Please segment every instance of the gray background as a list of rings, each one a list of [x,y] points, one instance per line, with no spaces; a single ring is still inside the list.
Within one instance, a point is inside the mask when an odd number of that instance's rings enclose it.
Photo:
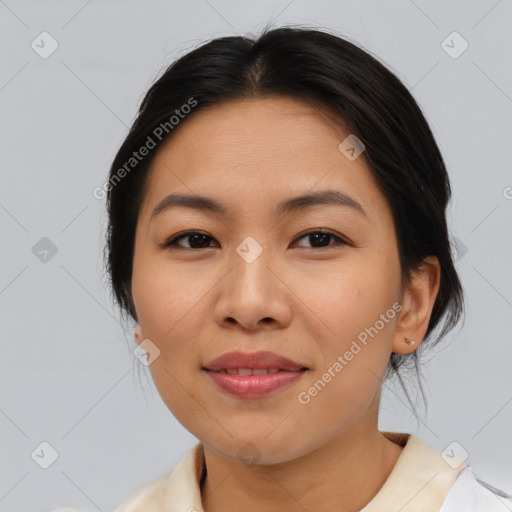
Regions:
[[[49,2],[0,0],[1,65],[0,94],[1,116],[1,187],[0,208],[1,244],[0,302],[1,314],[0,511],[47,511],[66,505],[88,510],[111,510],[139,485],[171,469],[196,441],[170,414],[154,388],[148,371],[133,355],[132,331],[123,332],[110,300],[103,269],[101,240],[106,224],[103,202],[93,198],[93,188],[103,185],[109,165],[133,118],[143,94],[165,64],[209,38],[257,31],[272,20],[275,27],[289,22],[330,29],[358,42],[385,62],[413,92],[430,122],[451,174],[454,197],[449,213],[451,232],[457,239],[456,261],[467,295],[467,317],[464,327],[451,335],[424,368],[429,409],[417,423],[397,386],[386,386],[379,428],[414,433],[440,451],[455,441],[468,452],[468,461],[480,476],[496,486],[512,492],[512,388],[511,355],[512,301],[510,264],[512,251],[511,98],[511,1],[300,1],[268,1],[200,0],[166,2],[88,1]],[[470,44],[465,52],[453,59],[441,44],[455,30]],[[58,452],[58,459],[45,470],[30,455],[43,464],[50,452],[37,447],[45,440]],[[51,49],[51,41],[40,32],[47,31],[60,46],[45,59],[30,46],[34,40],[39,51]],[[447,39],[453,52],[462,49],[461,41]],[[48,244],[47,237],[57,249],[56,254],[41,252]]]

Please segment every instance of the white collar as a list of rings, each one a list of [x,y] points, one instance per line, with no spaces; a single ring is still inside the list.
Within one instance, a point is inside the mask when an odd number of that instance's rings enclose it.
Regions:
[[[379,491],[374,497],[360,512],[398,511],[403,512],[431,512],[439,510],[445,498],[461,471],[469,465],[455,457],[451,458],[449,465],[442,456],[441,452],[429,446],[416,436],[406,433],[380,432],[387,438],[404,447],[392,471]],[[115,512],[156,512],[162,510],[169,512],[203,512],[200,487],[205,467],[203,444],[199,443],[192,447],[175,468],[164,475],[150,482],[133,493],[117,508]]]

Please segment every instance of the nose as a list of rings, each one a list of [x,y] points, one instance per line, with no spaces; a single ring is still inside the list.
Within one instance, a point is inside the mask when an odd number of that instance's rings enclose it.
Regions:
[[[287,326],[290,322],[292,317],[291,302],[291,293],[284,282],[276,265],[272,262],[269,251],[263,250],[254,260],[245,258],[236,252],[229,261],[231,269],[220,283],[214,311],[214,316],[217,323],[224,328],[250,330],[270,330]]]

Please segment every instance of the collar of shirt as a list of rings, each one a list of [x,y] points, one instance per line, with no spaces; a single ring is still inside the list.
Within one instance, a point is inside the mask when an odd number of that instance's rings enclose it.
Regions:
[[[412,434],[404,433],[382,432],[385,437],[402,446],[403,450],[387,480],[376,495],[360,512],[380,512],[384,510],[396,510],[402,512],[427,512],[438,511],[458,476],[469,465],[449,451],[442,452],[431,447]],[[173,470],[135,490],[114,512],[158,512],[162,510],[170,512],[203,512],[200,485],[205,469],[204,453],[202,444],[198,443],[191,449]]]

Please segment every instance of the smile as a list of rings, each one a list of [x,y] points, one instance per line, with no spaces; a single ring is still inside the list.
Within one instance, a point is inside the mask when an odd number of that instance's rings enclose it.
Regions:
[[[207,364],[203,368],[214,383],[224,392],[239,398],[258,398],[269,395],[291,384],[301,378],[308,368],[303,365],[285,357],[268,351],[262,351],[254,353],[232,352],[224,354]]]
[[[234,369],[218,371],[207,371],[208,375],[215,384],[223,391],[233,396],[240,398],[258,398],[272,394],[296,381],[302,377],[306,370],[290,371],[274,369],[257,369],[241,368],[239,369]]]
[[[230,368],[226,369],[219,370],[219,373],[226,373],[232,375],[241,375],[245,376],[250,375],[255,375],[274,374],[280,371],[279,368],[252,368],[254,369],[248,368]]]

